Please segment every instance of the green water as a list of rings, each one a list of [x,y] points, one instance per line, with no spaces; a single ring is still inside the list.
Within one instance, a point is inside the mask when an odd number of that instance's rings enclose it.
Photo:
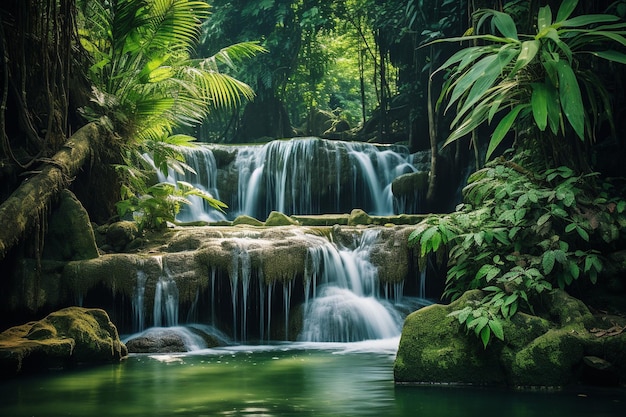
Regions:
[[[510,417],[545,416],[622,416],[626,405],[626,393],[621,390],[576,390],[554,393],[525,393],[489,389],[439,387],[394,387],[392,369],[395,346],[383,343],[377,344],[296,344],[272,346],[246,346],[208,350],[184,355],[134,355],[123,363],[15,379],[0,383],[0,416],[292,416],[471,416],[505,416]]]

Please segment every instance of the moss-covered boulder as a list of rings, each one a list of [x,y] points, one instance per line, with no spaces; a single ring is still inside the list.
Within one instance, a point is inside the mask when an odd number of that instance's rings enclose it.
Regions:
[[[298,225],[297,221],[282,213],[276,211],[272,211],[268,216],[265,222],[265,226],[285,226]]]
[[[117,362],[127,356],[126,346],[120,341],[117,330],[104,310],[71,307],[52,313],[41,320],[14,327],[0,333],[0,374],[6,378],[25,372],[64,368],[72,365]]]
[[[58,206],[53,212],[50,218],[44,246],[43,258],[64,261],[90,259],[98,257],[99,253],[97,248],[93,229],[88,214],[80,202],[72,192],[68,190],[62,190]]]
[[[360,209],[353,209],[350,214],[348,221],[348,225],[350,226],[365,225],[369,225],[373,223],[371,218],[364,210]]]
[[[120,221],[110,225],[107,230],[106,235],[106,242],[114,251],[119,252],[124,251],[128,244],[139,236],[138,228],[136,223],[131,221]]]
[[[233,226],[241,225],[256,226],[264,226],[263,222],[253,217],[246,215],[241,215],[236,218],[232,221]]]
[[[608,322],[592,315],[584,303],[561,290],[550,291],[542,300],[545,307],[538,315],[519,313],[504,324],[505,341],[493,340],[485,350],[480,341],[471,334],[466,333],[455,318],[447,315],[453,311],[461,309],[473,300],[478,300],[484,296],[479,290],[466,292],[460,299],[448,305],[433,305],[417,311],[408,316],[404,326],[394,369],[396,382],[430,384],[452,383],[502,385],[521,387],[560,387],[578,383],[592,382],[585,379],[585,368],[589,369],[588,363],[602,363],[603,370],[610,369],[615,381],[626,384],[626,335],[624,324],[609,326]],[[584,358],[594,356],[594,361]]]
[[[405,322],[394,367],[395,380],[400,383],[447,384],[502,384],[506,378],[504,371],[497,363],[497,353],[492,349],[485,350],[476,340],[467,336],[456,319],[447,315],[451,312],[461,308],[469,302],[483,297],[482,293],[478,291],[466,292],[460,299],[447,306],[438,304],[425,307],[409,315]]]

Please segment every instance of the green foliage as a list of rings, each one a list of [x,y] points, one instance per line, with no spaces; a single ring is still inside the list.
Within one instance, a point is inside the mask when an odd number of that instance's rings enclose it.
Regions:
[[[581,140],[590,140],[597,125],[606,120],[612,123],[611,107],[606,89],[587,63],[596,58],[626,65],[626,54],[620,51],[626,46],[626,39],[623,35],[626,25],[618,16],[607,14],[571,16],[577,5],[578,0],[563,0],[555,18],[549,6],[540,7],[537,17],[536,33],[531,35],[519,34],[515,22],[509,14],[494,10],[478,10],[476,33],[486,28],[491,33],[444,39],[439,41],[452,42],[474,41],[474,45],[461,50],[448,59],[438,70],[448,70],[450,75],[443,88],[438,103],[439,107],[447,98],[446,111],[455,108],[456,115],[451,123],[452,131],[444,144],[455,142],[485,123],[491,124],[499,113],[503,116],[493,131],[487,150],[487,160],[491,156],[510,130],[530,129],[533,137],[543,135],[556,140],[567,136],[570,131]]]
[[[424,266],[427,257],[433,254],[441,261],[447,258],[447,272],[444,298],[455,299],[468,289],[482,289],[486,296],[474,305],[452,313],[468,330],[473,330],[486,347],[492,335],[503,340],[500,321],[509,319],[521,308],[532,312],[538,295],[553,288],[566,288],[577,280],[584,279],[595,284],[605,265],[605,260],[601,254],[612,247],[618,240],[626,238],[626,202],[623,197],[624,193],[608,181],[600,181],[595,174],[578,175],[565,166],[538,173],[531,172],[515,162],[498,159],[472,175],[464,191],[464,202],[455,213],[430,216],[409,235],[409,244],[419,248],[420,267]]]
[[[150,154],[156,168],[165,174],[169,167],[179,172],[190,169],[185,163],[180,148],[193,146],[193,137],[174,133],[178,129],[195,127],[215,108],[238,106],[243,99],[252,99],[253,93],[249,86],[220,70],[232,70],[238,62],[265,50],[253,42],[239,43],[220,50],[214,55],[207,58],[192,58],[191,53],[200,35],[201,19],[208,17],[209,5],[203,1],[185,0],[120,0],[113,2],[86,0],[81,2],[82,18],[81,43],[94,60],[89,72],[93,87],[92,105],[83,110],[88,119],[98,120],[116,134],[119,140],[114,146],[120,149],[122,164],[116,165],[123,182],[121,212],[143,210],[146,218],[144,224],[157,227],[174,217],[182,203],[188,203],[184,196],[201,191],[163,185],[149,186],[146,181],[154,168],[145,163],[144,154]],[[208,195],[207,200],[215,207],[224,207]]]
[[[228,206],[214,198],[209,194],[196,188],[192,185],[182,181],[178,181],[176,185],[164,182],[153,185],[149,187],[140,195],[130,193],[126,195],[124,199],[120,201],[116,204],[119,216],[123,217],[128,214],[132,214],[140,229],[160,229],[166,226],[168,222],[172,223],[176,222],[175,218],[180,209],[182,204],[190,205],[192,203],[186,197],[193,196],[198,196],[205,200],[213,207],[221,211]]]

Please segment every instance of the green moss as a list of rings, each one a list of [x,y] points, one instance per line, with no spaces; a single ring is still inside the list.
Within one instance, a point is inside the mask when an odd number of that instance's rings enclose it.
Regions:
[[[484,350],[478,341],[465,335],[456,319],[447,315],[452,311],[461,308],[469,301],[482,296],[480,292],[473,291],[467,293],[458,300],[448,306],[434,305],[423,308],[409,315],[405,322],[394,367],[394,377],[397,382],[440,383],[504,384],[506,377],[501,367],[492,365],[497,362],[497,351],[492,349]]]
[[[262,226],[265,224],[264,223],[257,219],[253,217],[246,215],[241,215],[236,218],[235,219],[232,223],[233,226],[242,225],[258,226]]]
[[[348,226],[364,225],[368,225],[372,224],[372,219],[366,212],[361,209],[353,209],[350,214],[348,221]]]
[[[297,221],[282,213],[274,211],[272,211],[267,218],[265,222],[265,226],[283,226],[298,225]]]
[[[529,386],[563,386],[573,382],[575,375],[571,370],[580,363],[584,354],[583,342],[572,328],[550,330],[533,341],[527,346],[515,354],[511,368],[512,378],[516,385]]]

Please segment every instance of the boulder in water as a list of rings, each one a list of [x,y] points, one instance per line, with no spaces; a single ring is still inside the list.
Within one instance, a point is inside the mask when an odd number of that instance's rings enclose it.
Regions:
[[[76,364],[85,364],[117,362],[127,356],[127,349],[120,340],[117,330],[104,310],[75,307],[69,307],[50,314],[42,320],[14,327],[0,333],[0,368],[2,377],[10,377],[25,372],[64,368]]]
[[[601,333],[598,329],[608,325],[592,315],[584,304],[561,290],[554,290],[547,295],[543,305],[549,306],[539,315],[518,313],[509,321],[504,323],[504,342],[493,340],[485,350],[480,341],[462,330],[456,318],[448,316],[453,311],[458,310],[485,296],[480,290],[467,291],[461,298],[448,305],[433,305],[417,311],[407,317],[404,326],[394,368],[395,379],[397,383],[502,385],[518,387],[559,387],[581,382],[585,356],[597,356],[613,365],[614,372],[621,376],[620,384],[625,382],[626,356],[623,352],[626,345],[626,332],[611,332]],[[626,321],[621,317],[622,329]]]
[[[187,352],[207,348],[215,347],[221,345],[220,338],[210,334],[200,329],[189,327],[176,326],[170,327],[150,328],[137,335],[132,336],[126,343],[129,353],[166,353]]]

